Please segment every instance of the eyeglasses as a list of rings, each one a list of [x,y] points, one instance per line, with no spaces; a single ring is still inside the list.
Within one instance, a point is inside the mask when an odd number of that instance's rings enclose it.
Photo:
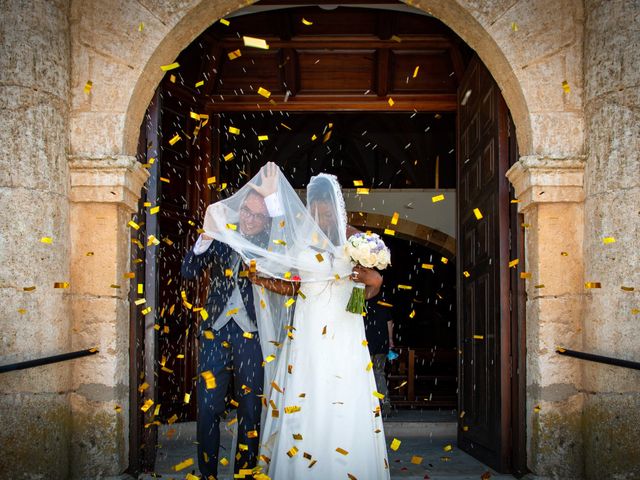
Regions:
[[[266,222],[267,218],[268,218],[267,215],[259,213],[254,213],[249,209],[246,207],[241,207],[240,211],[240,215],[246,219],[249,220],[249,219],[260,222]]]

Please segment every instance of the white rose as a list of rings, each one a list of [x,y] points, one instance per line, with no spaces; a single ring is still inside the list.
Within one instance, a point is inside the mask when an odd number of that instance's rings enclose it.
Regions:
[[[387,267],[390,263],[390,254],[389,250],[385,248],[381,250],[378,254],[377,268],[383,269]]]

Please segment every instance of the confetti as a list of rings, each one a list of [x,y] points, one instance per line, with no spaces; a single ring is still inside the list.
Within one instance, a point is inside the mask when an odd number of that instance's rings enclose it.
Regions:
[[[394,212],[391,220],[391,224],[393,225],[397,225],[399,218],[399,214],[398,212]]]
[[[192,396],[188,393],[186,393],[184,394],[184,398],[183,400],[185,404],[188,404],[190,401],[190,396]]]
[[[274,389],[280,393],[283,393],[283,391],[279,385],[274,381],[273,382],[272,380],[271,385]]]
[[[226,227],[227,229],[235,231],[237,230],[237,225],[228,223],[227,222]]]
[[[301,20],[304,25],[308,26],[313,25],[313,22],[310,21],[305,19],[306,18],[302,18],[302,20]]]
[[[205,382],[206,388],[207,390],[216,388],[216,381],[215,377],[212,372],[213,371],[206,371],[201,373],[201,375],[203,378]]]
[[[519,263],[519,259],[517,258],[515,259],[510,261],[508,265],[510,269],[518,265]]]
[[[422,463],[423,459],[423,457],[421,456],[417,456],[413,455],[411,459],[411,463],[416,465],[420,465]]]
[[[633,287],[621,286],[621,290],[629,292],[632,292],[636,289]]]
[[[229,464],[229,460],[224,457],[220,459],[220,464],[224,465],[222,466],[227,466]]]
[[[320,263],[324,261],[324,258],[321,253],[319,253],[315,255],[315,257],[319,263]]]
[[[144,404],[140,407],[141,410],[146,413],[151,407],[154,403],[155,402],[151,399],[147,399]]]
[[[441,257],[441,261],[443,264],[447,264],[449,260],[445,257]]]
[[[166,72],[177,68],[180,66],[178,62],[174,62],[174,63],[163,65],[160,67],[162,71]]]
[[[597,288],[601,288],[601,283],[599,282],[586,282],[585,284],[585,288],[592,289]]]
[[[399,448],[401,444],[401,442],[399,439],[395,438],[391,441],[390,447],[393,451],[397,451]]]
[[[482,335],[473,335],[473,339],[478,340],[483,340],[484,338],[484,336]]]
[[[562,83],[562,87],[565,93],[570,93],[570,88],[569,84],[565,79]]]
[[[207,183],[208,185],[215,184],[216,182],[216,177],[214,176],[212,177],[208,177],[207,179]]]
[[[240,129],[237,128],[232,126],[229,126],[228,129],[229,133],[236,135],[240,134]]]
[[[470,277],[470,273],[467,271],[463,271],[463,274],[465,278],[469,278]]]
[[[413,73],[412,78],[416,78],[418,74],[420,66],[416,66]]]
[[[356,191],[357,194],[360,195],[367,195],[370,193],[370,189],[368,188],[357,188]]]
[[[70,284],[67,282],[55,282],[54,284],[54,288],[66,289],[69,288]]]
[[[372,367],[373,367],[373,363],[370,361],[367,365],[365,369],[365,371],[371,371]]]
[[[144,23],[142,22],[140,22],[138,26],[138,31],[141,32],[144,30]]]
[[[521,272],[520,274],[520,278],[522,279],[526,279],[531,278],[531,273],[529,272]]]
[[[293,446],[288,452],[287,450],[287,454],[289,457],[290,458],[294,457],[298,452],[299,451],[297,447]]]
[[[443,450],[446,452],[448,452],[452,451],[453,448],[451,444],[450,444],[443,446]]]
[[[85,94],[89,94],[92,88],[93,82],[90,80],[88,80],[85,85],[84,88],[84,92]]]
[[[511,29],[515,32],[519,31],[518,30],[518,24],[516,22],[512,22],[511,25]]]
[[[173,137],[169,140],[169,144],[172,146],[176,143],[181,140],[181,138],[179,134],[175,134],[174,137]]]
[[[136,230],[139,230],[140,228],[140,227],[137,223],[132,220],[128,222],[128,225]]]
[[[389,96],[388,102],[389,106],[393,106],[395,104],[394,100],[390,97]]]
[[[415,310],[412,310],[410,314],[409,313],[409,318],[412,319],[414,318],[416,314]]]
[[[284,304],[285,307],[289,308],[295,301],[295,299],[293,298],[289,298]]]
[[[335,451],[345,456],[348,455],[349,452],[343,448],[337,447]]]
[[[52,243],[52,238],[50,237],[42,237],[40,240],[41,243],[50,244]]]
[[[228,53],[228,58],[231,60],[233,60],[237,58],[242,56],[241,51],[242,50],[238,49],[237,50],[229,52]]]
[[[479,220],[483,218],[483,216],[479,208],[474,208],[473,212],[477,220]]]
[[[268,135],[259,135],[258,138],[259,141],[267,141],[269,139]]]
[[[223,156],[225,161],[229,161],[235,158],[235,154],[232,152],[231,152]],[[215,177],[213,177],[214,179],[215,182]]]
[[[398,286],[399,289],[404,290],[410,290],[414,287],[408,285],[400,284]]]
[[[432,199],[432,203],[436,203],[444,200],[445,198],[444,194],[438,194],[440,195],[433,196]]]
[[[433,264],[429,264],[425,263],[421,265],[421,268],[434,271],[434,266]]]
[[[354,180],[353,183],[354,186],[357,187],[362,187],[363,185],[363,181],[361,180]]]
[[[250,47],[261,49],[269,49],[269,46],[264,39],[256,38],[247,36],[243,36],[243,41],[245,46]]]
[[[385,395],[380,393],[376,391],[372,392],[373,395],[374,396],[379,399],[382,400],[384,399]]]
[[[249,339],[253,339],[254,337],[254,335],[250,332],[243,332],[243,337]]]
[[[194,462],[193,458],[189,458],[177,464],[172,467],[174,471],[179,471],[189,467],[189,466],[193,466]]]
[[[258,92],[258,94],[266,98],[268,98],[271,96],[271,92],[269,90],[262,88],[264,87],[259,87]]]
[[[203,320],[206,320],[210,317],[205,309],[201,309],[200,312],[200,314]]]
[[[617,240],[613,237],[604,237],[603,239],[603,243],[606,244],[615,243],[616,241]]]
[[[150,214],[153,215],[159,212],[160,210],[160,206],[154,206],[156,207],[152,207],[149,211]]]
[[[171,74],[169,78],[169,79],[171,83],[175,83],[176,82],[176,78],[175,75]]]
[[[392,35],[390,39],[393,41],[398,42],[398,43],[402,42],[402,40],[399,36],[395,35]]]
[[[295,406],[287,406],[284,408],[285,412],[285,414],[289,414],[301,411],[301,407],[299,406]]]
[[[562,251],[561,254],[561,256],[569,256],[568,252],[566,252]]]
[[[227,20],[223,18],[222,18],[218,21],[222,24],[226,26],[229,26],[230,24],[231,23]]]

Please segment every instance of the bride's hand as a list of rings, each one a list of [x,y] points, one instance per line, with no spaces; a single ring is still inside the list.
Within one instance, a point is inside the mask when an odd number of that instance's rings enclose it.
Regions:
[[[252,183],[247,184],[263,197],[269,196],[277,191],[278,175],[278,166],[272,162],[268,162],[261,170],[261,185],[256,185]]]

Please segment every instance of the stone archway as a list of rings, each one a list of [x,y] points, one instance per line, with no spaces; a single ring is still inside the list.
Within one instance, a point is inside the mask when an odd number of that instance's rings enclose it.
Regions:
[[[133,155],[144,112],[163,74],[159,66],[172,62],[180,51],[214,21],[253,2],[191,0],[178,7],[162,2],[134,6],[133,11],[97,1],[89,11],[83,2],[72,2],[71,42],[72,58],[70,137],[72,284],[84,284],[80,296],[70,298],[77,328],[90,328],[99,324],[100,340],[104,350],[101,361],[106,368],[94,389],[90,373],[97,365],[89,361],[75,368],[73,384],[78,388],[71,405],[79,427],[73,436],[89,438],[109,437],[103,448],[114,453],[88,452],[84,439],[75,446],[73,460],[79,472],[97,464],[114,473],[126,465],[126,436],[122,436],[122,420],[112,411],[115,403],[127,410],[126,350],[129,315],[126,294],[110,291],[107,287],[82,280],[100,275],[124,283],[128,269],[127,221],[145,177]],[[566,56],[580,57],[582,31],[578,22],[582,14],[581,2],[569,1],[560,5],[553,1],[479,4],[474,2],[425,0],[405,2],[429,13],[446,23],[478,53],[502,90],[516,123],[520,152],[525,156],[509,174],[527,223],[538,225],[536,232],[528,237],[526,267],[532,275],[532,282],[560,274],[544,247],[546,238],[557,228],[553,220],[559,208],[569,213],[569,223],[582,224],[582,131],[581,68],[566,68]],[[567,242],[576,246],[578,268],[559,290],[534,297],[528,304],[529,340],[528,376],[534,384],[528,395],[528,408],[548,400],[545,388],[556,383],[566,384],[567,371],[572,385],[579,384],[580,371],[563,361],[551,360],[553,336],[544,330],[557,328],[557,319],[550,318],[547,295],[570,295],[581,288],[582,266],[579,231],[568,231]],[[539,415],[529,429],[530,467],[539,474],[559,467],[553,458],[542,459],[549,439],[535,433],[549,430],[556,417]],[[97,228],[95,217],[107,217],[100,226],[116,233],[103,241],[97,264],[89,270],[82,261],[84,236]],[[578,416],[579,405],[570,388],[566,394],[553,397],[552,413],[561,409]],[[579,433],[574,427],[559,433],[558,444],[577,437]],[[575,95],[569,98],[563,93],[562,82],[567,81]],[[105,428],[94,431],[84,425],[92,425],[99,417]],[[567,471],[573,471],[576,458],[563,459]],[[89,94],[82,90],[88,79],[94,83]],[[96,313],[90,304],[100,304],[101,312]]]

